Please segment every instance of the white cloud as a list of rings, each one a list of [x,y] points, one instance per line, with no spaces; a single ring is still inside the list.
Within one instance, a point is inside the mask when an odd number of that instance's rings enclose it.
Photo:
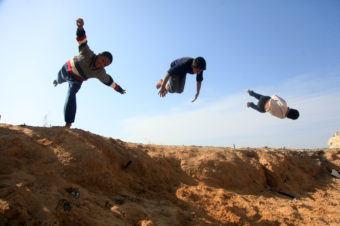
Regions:
[[[287,95],[280,95],[285,99],[290,107],[300,110],[300,118],[296,121],[288,119],[282,120],[272,116],[269,113],[263,114],[257,112],[252,109],[247,109],[245,103],[248,101],[256,101],[252,97],[248,96],[245,91],[224,97],[217,101],[203,106],[199,109],[191,110],[186,107],[176,110],[176,112],[150,116],[139,116],[132,118],[126,119],[123,124],[125,129],[125,139],[129,141],[148,143],[179,145],[197,145],[230,146],[234,145],[239,146],[261,147],[265,146],[276,147],[303,148],[315,148],[327,146],[327,141],[336,130],[340,130],[340,105],[335,103],[339,102],[340,91],[332,88],[339,83],[339,79],[335,77],[323,78],[321,79],[302,76],[289,81],[284,85],[279,87],[280,92]],[[275,93],[264,93],[262,94],[271,95]]]

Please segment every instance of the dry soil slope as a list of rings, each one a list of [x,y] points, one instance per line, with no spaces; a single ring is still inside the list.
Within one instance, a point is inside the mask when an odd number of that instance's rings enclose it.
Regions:
[[[100,136],[83,130],[58,127],[46,128],[0,124],[0,225],[16,225],[20,224],[35,225],[234,225],[325,224],[340,224],[340,212],[337,207],[340,203],[340,188],[338,179],[330,177],[331,169],[340,170],[340,150],[312,150],[241,149],[188,146],[167,146],[135,144]]]

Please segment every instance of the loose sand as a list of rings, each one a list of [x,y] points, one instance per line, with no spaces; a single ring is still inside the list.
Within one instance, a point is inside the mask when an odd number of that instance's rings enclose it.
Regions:
[[[147,145],[130,143],[97,135],[78,129],[65,129],[61,127],[37,127],[0,124],[0,225],[121,225],[161,226],[166,225],[300,225],[340,225],[340,180],[329,175],[332,169],[340,171],[340,149],[296,150],[261,148],[247,148],[237,149],[221,147],[175,146]]]

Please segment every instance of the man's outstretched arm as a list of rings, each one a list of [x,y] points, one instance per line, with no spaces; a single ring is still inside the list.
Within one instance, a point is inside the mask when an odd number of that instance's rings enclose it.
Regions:
[[[87,43],[87,39],[85,31],[83,28],[84,24],[84,20],[82,18],[78,18],[76,21],[76,24],[78,28],[77,31],[77,35],[76,39],[78,43],[79,47],[79,49],[86,45]]]
[[[113,81],[111,85],[109,86],[111,87],[116,91],[120,93],[121,94],[125,94],[126,92],[126,90],[122,89],[118,84]]]
[[[200,91],[202,82],[197,82],[197,91],[195,97],[192,101],[192,102],[196,101],[197,97],[198,98]]]

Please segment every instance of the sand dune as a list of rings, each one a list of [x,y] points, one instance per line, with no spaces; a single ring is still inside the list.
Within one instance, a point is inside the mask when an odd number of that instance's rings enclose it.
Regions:
[[[0,225],[142,225],[146,226],[157,225],[314,225],[333,225],[340,224],[340,180],[329,175],[332,169],[340,170],[340,149],[309,150],[263,149],[247,148],[240,149],[190,146],[169,146],[134,144],[93,134],[84,130],[55,127],[49,128],[0,124]]]

